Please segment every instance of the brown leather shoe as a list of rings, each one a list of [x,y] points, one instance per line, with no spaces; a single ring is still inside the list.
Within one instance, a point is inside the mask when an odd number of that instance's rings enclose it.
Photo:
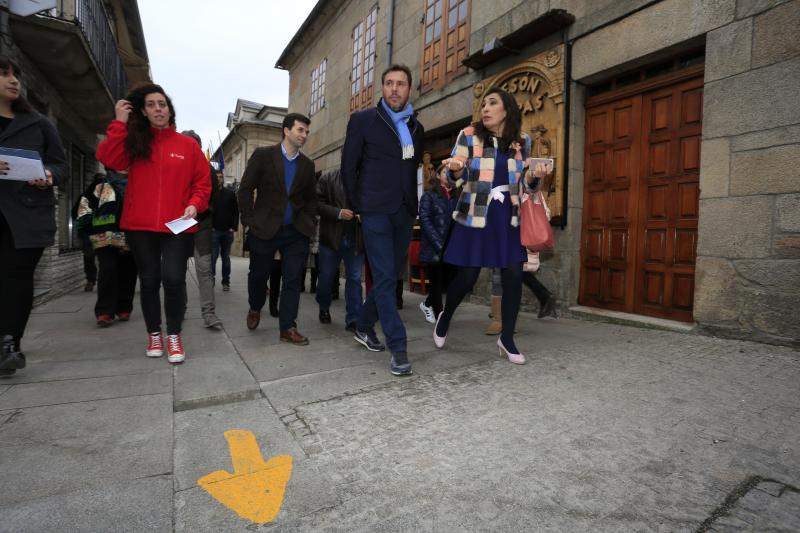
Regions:
[[[260,315],[261,315],[260,311],[249,310],[246,318],[246,322],[248,329],[252,330],[256,329],[259,324],[260,320]]]
[[[285,331],[281,331],[280,336],[280,342],[288,342],[297,345],[308,345],[310,340],[299,333],[297,329],[293,327]]]

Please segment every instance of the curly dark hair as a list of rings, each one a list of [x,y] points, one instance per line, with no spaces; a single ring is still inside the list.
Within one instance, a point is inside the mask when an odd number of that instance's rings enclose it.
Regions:
[[[3,71],[5,76],[8,71],[11,71],[21,84],[22,71],[17,62],[5,55],[0,55],[0,71]],[[32,112],[33,108],[22,94],[20,93],[11,105],[12,112]]]
[[[174,127],[176,115],[172,101],[160,85],[148,83],[135,86],[128,94],[125,99],[132,103],[132,108],[127,125],[128,134],[125,143],[125,149],[131,161],[139,159],[148,160],[151,155],[151,145],[153,137],[150,124],[143,112],[146,96],[153,93],[162,94],[166,100],[170,113],[169,124]]]
[[[509,93],[496,86],[489,89],[484,96],[484,99],[491,94],[497,94],[500,98],[503,104],[506,114],[503,131],[498,139],[499,149],[505,152],[509,152],[510,146],[515,142],[522,142],[521,129],[521,111],[514,97]],[[493,135],[483,124],[480,119],[472,124],[476,135],[485,145],[487,139]]]

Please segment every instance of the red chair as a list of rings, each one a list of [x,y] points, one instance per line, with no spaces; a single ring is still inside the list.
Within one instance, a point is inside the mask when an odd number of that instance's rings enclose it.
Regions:
[[[418,284],[420,294],[427,295],[427,285],[429,281],[426,274],[426,268],[425,264],[419,261],[420,247],[420,241],[416,240],[412,240],[409,245],[408,254],[409,261],[408,270],[408,276],[409,290],[414,292],[414,286]]]

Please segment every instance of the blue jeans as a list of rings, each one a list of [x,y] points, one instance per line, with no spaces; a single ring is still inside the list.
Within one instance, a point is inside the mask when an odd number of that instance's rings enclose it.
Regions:
[[[279,323],[280,331],[285,331],[296,326],[296,318],[298,313],[300,293],[300,281],[309,251],[309,238],[299,232],[291,225],[283,225],[272,239],[266,240],[260,239],[251,234],[248,238],[250,250],[250,264],[248,278],[248,299],[251,310],[260,311],[266,302],[267,294],[267,284],[271,271],[275,252],[280,250],[282,265],[282,284],[279,305]]]
[[[367,294],[357,326],[359,331],[370,331],[379,318],[390,351],[394,353],[407,351],[407,342],[406,331],[397,309],[396,292],[398,273],[402,271],[412,233],[413,219],[404,206],[392,214],[361,213],[361,219],[364,242],[373,280],[372,290]]]
[[[217,259],[221,254],[222,260],[222,283],[228,285],[230,281],[231,264],[230,257],[230,252],[233,239],[233,232],[229,231],[221,231],[216,229],[212,231],[212,242],[211,275],[213,279],[215,276]]]
[[[345,236],[340,243],[338,251],[321,244],[319,248],[319,274],[316,293],[316,300],[321,310],[329,310],[331,304],[333,284],[335,279],[338,275],[340,262],[344,260],[346,279],[345,290],[346,312],[345,325],[358,321],[362,305],[362,291],[361,280],[364,258],[363,254],[357,254],[355,242],[351,239]]]

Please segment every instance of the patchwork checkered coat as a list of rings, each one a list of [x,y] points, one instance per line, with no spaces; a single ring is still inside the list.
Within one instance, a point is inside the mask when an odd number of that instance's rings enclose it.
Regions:
[[[455,221],[468,227],[485,228],[495,169],[495,157],[498,146],[497,138],[491,137],[493,145],[485,146],[476,135],[473,127],[469,126],[460,132],[450,156],[465,163],[465,171],[455,185],[463,188],[452,216]],[[531,139],[523,133],[523,142],[511,144],[515,152],[514,157],[508,159],[509,190],[512,207],[511,225],[515,227],[519,226],[519,184],[524,175],[525,164],[531,150]]]

